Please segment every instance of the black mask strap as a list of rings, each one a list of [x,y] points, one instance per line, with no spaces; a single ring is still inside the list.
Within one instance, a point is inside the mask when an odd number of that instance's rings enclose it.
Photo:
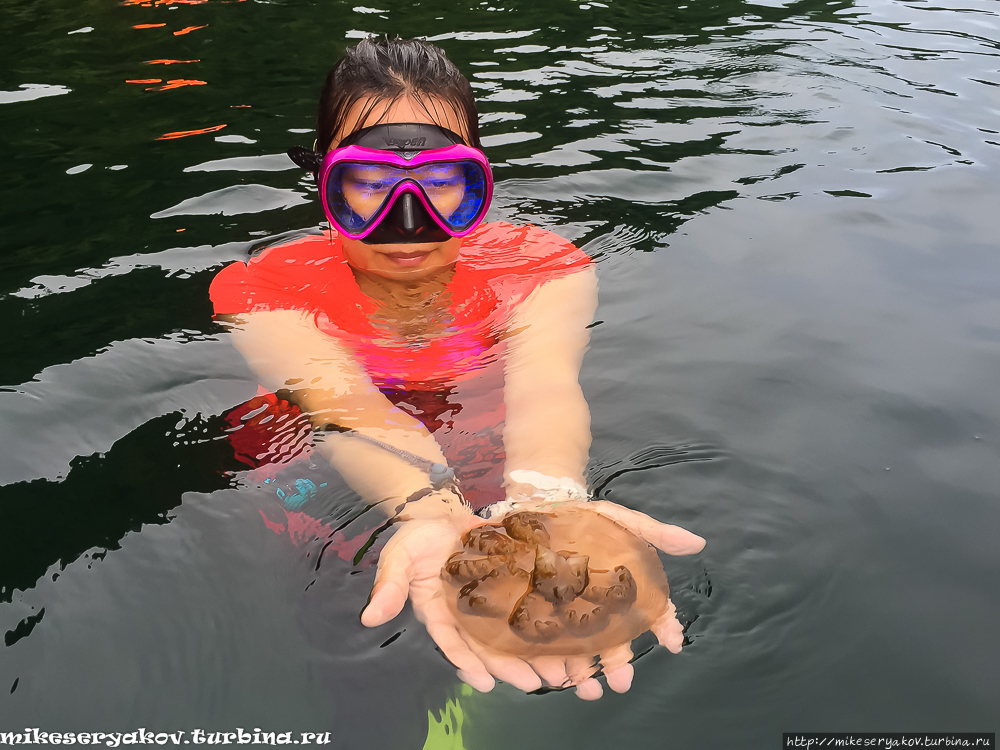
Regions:
[[[323,160],[323,155],[313,150],[307,149],[302,147],[294,146],[286,152],[289,158],[298,166],[318,176]]]

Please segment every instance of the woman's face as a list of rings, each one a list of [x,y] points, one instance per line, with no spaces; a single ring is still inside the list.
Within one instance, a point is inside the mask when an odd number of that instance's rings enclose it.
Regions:
[[[402,281],[421,281],[452,265],[458,260],[462,238],[451,238],[438,242],[390,244],[367,244],[359,240],[341,237],[346,261],[356,270],[390,279]],[[358,119],[372,104],[370,99],[358,101],[348,114],[344,128],[335,135],[331,148],[335,147],[347,135],[369,125],[398,122],[435,124],[461,134],[468,141],[463,122],[458,113],[448,104],[438,101],[429,102],[426,108],[408,98],[402,98],[387,107],[377,103],[363,122]]]

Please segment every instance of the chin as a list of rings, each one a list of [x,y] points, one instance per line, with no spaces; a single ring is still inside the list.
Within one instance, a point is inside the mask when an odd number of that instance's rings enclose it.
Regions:
[[[369,246],[373,251],[382,254],[405,254],[422,253],[426,254],[442,249],[442,244],[438,242],[430,243],[412,243],[390,244],[374,244]]]
[[[383,265],[377,269],[372,269],[372,272],[390,279],[415,281],[424,279],[432,276],[448,267],[451,264],[431,263],[424,263],[419,265],[408,267],[389,266]]]
[[[430,276],[453,265],[458,258],[460,247],[460,241],[418,243],[364,244],[359,241],[344,243],[348,263],[360,270],[397,280],[417,280]]]

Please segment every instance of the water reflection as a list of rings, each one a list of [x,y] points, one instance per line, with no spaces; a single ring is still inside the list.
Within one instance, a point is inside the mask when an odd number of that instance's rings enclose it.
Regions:
[[[27,591],[56,564],[63,569],[91,550],[102,550],[99,556],[120,547],[120,540],[130,531],[138,531],[146,524],[166,523],[186,492],[209,492],[233,485],[233,478],[225,474],[240,466],[220,438],[224,433],[218,419],[186,419],[176,412],[152,419],[119,440],[105,453],[72,459],[65,475],[55,480],[37,480],[0,486],[0,505],[4,510],[4,524],[9,528],[32,529],[39,510],[43,508],[47,519],[44,544],[5,544],[0,547],[0,601],[11,602],[16,590]],[[177,457],[177,463],[157,460],[157,453],[169,453]]]
[[[205,291],[221,265],[247,256],[253,239],[316,226],[320,215],[309,202],[149,219],[156,212],[242,185],[242,170],[184,170],[222,160],[281,153],[314,123],[311,71],[322,70],[356,31],[439,35],[463,70],[480,73],[484,129],[501,180],[495,218],[535,221],[583,245],[599,264],[603,300],[583,378],[595,417],[594,470],[607,496],[700,530],[714,542],[704,566],[681,567],[671,578],[695,648],[669,667],[651,653],[629,700],[584,711],[558,696],[464,707],[477,746],[559,746],[570,734],[581,747],[671,741],[696,747],[764,746],[792,723],[828,721],[828,706],[861,726],[917,724],[935,716],[977,724],[992,717],[991,623],[995,514],[997,286],[994,215],[998,99],[996,11],[992,3],[629,3],[546,6],[518,1],[479,6],[379,4],[380,13],[299,2],[72,8],[52,1],[6,7],[5,39],[11,60],[0,106],[5,128],[0,307],[5,333],[0,406],[5,452],[0,468],[0,514],[11,573],[2,615],[4,633],[46,608],[44,619],[5,652],[4,681],[19,684],[0,714],[84,722],[100,717],[178,721],[309,714],[344,719],[356,687],[369,703],[386,700],[390,676],[359,687],[328,675],[368,673],[390,660],[408,683],[447,685],[451,679],[413,623],[376,633],[329,627],[360,612],[371,574],[316,576],[317,540],[297,546],[280,543],[267,523],[292,527],[272,486],[186,496],[183,481],[143,505],[144,475],[127,491],[142,507],[118,501],[83,534],[47,538],[25,506],[73,514],[77,496],[100,509],[101,456],[117,452],[206,465],[188,489],[213,486],[214,442],[201,461],[165,436],[184,420],[212,421],[257,390],[235,359],[185,391],[184,372],[225,358],[223,343],[176,346],[178,331],[213,332]],[[437,701],[399,691],[397,724],[355,730],[358,743],[389,735],[383,746],[419,746]],[[334,530],[362,510],[343,485],[315,516]],[[292,170],[257,173],[253,184],[309,195],[310,182]],[[160,94],[122,80],[156,78],[208,81]],[[691,448],[713,460],[674,463],[671,451]],[[137,665],[134,679],[110,676],[108,665]],[[708,705],[720,707],[726,721],[704,729]],[[195,64],[157,69],[140,64],[176,59]],[[193,130],[199,136],[155,142],[156,136]],[[280,658],[247,660],[278,645]],[[232,50],[255,49],[234,68]],[[340,533],[359,536],[363,519]]]

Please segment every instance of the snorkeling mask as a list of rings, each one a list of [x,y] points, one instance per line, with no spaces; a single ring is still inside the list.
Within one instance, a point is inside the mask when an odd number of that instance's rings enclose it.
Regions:
[[[466,145],[456,133],[433,124],[413,123],[387,123],[364,128],[351,135],[324,156],[298,147],[288,151],[288,155],[296,164],[315,173],[325,214],[331,223],[342,235],[371,244],[393,244],[437,242],[469,234],[483,219],[492,197],[493,180],[489,163],[482,151]]]

